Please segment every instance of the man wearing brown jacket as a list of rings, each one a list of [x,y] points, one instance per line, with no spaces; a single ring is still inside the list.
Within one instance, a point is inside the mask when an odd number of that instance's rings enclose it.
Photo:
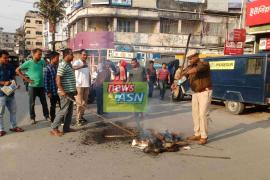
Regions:
[[[190,63],[190,65],[185,72],[185,74],[188,78],[190,83],[191,89],[193,91],[192,98],[192,113],[194,125],[194,135],[188,138],[189,140],[198,141],[201,146],[207,143],[208,133],[209,108],[210,106],[212,94],[212,85],[210,73],[210,68],[209,63],[201,61],[199,58],[199,54],[196,50],[191,50],[187,53],[187,57]]]

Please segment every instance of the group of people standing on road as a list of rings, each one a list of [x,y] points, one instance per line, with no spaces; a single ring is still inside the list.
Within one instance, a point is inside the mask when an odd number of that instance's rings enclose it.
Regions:
[[[74,132],[75,129],[70,128],[72,119],[74,102],[76,102],[76,124],[80,126],[84,125],[87,121],[84,117],[84,113],[86,109],[91,83],[91,74],[89,64],[87,61],[87,51],[83,49],[80,52],[80,59],[74,61],[73,51],[70,49],[63,49],[63,58],[61,61],[59,52],[51,52],[49,57],[50,61],[48,62],[42,59],[42,49],[34,49],[32,52],[32,58],[20,65],[16,70],[8,61],[9,54],[5,51],[0,51],[0,88],[10,85],[12,80],[15,80],[16,72],[25,82],[29,83],[28,93],[29,95],[29,109],[30,119],[32,124],[36,124],[35,101],[36,97],[39,97],[42,106],[44,119],[51,122],[51,129],[50,134],[54,136],[61,136],[65,133]],[[112,81],[117,82],[147,82],[149,86],[149,98],[153,97],[154,87],[157,81],[160,89],[160,99],[164,100],[167,87],[173,80],[165,62],[161,69],[157,71],[154,66],[154,61],[150,61],[149,66],[146,70],[136,59],[131,59],[131,69],[128,70],[127,64],[124,60],[120,61],[118,67],[115,67],[112,62],[108,61],[100,62],[96,68],[97,72],[93,73],[95,77],[95,89],[98,115],[103,115],[103,83]],[[177,80],[185,76],[189,81],[192,92],[192,113],[194,125],[194,135],[188,138],[190,140],[199,141],[199,145],[207,143],[208,131],[208,113],[211,100],[212,88],[209,64],[200,60],[198,51],[190,50],[187,55],[190,65],[182,71],[177,71],[176,76]],[[11,127],[10,131],[17,132],[24,132],[22,128],[17,127],[16,120],[16,103],[14,93],[8,96],[0,90],[0,136],[6,135],[3,125],[3,117],[6,106],[10,113],[10,121]],[[50,101],[50,110],[47,104],[46,95]],[[63,131],[58,130],[63,123]],[[61,110],[56,112],[57,104]]]

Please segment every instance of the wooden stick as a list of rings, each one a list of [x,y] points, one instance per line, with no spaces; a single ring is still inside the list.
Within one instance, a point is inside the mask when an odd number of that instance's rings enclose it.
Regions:
[[[183,153],[179,153],[179,154],[184,156],[199,157],[205,158],[220,159],[226,159],[227,160],[232,158],[230,157],[226,157],[218,156],[214,156],[202,155],[188,154]]]
[[[116,124],[111,121],[110,121],[99,115],[95,113],[98,117],[102,118],[102,119],[104,123],[108,123],[121,130],[129,134],[134,137],[137,135],[135,134],[129,130],[126,129]]]
[[[183,72],[185,63],[186,63],[187,58],[186,58],[189,48],[190,41],[192,34],[189,34],[188,37],[187,44],[186,45],[185,52],[182,65],[180,73],[181,75]]]

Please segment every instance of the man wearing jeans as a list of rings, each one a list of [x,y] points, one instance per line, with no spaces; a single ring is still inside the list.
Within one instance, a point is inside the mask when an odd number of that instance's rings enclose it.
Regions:
[[[153,97],[154,85],[156,82],[157,77],[156,76],[156,69],[154,67],[154,61],[150,61],[149,64],[149,68],[147,70],[147,79],[149,87],[149,93],[148,95],[151,99],[152,95]]]
[[[56,79],[57,69],[59,61],[59,53],[55,52],[52,52],[50,55],[50,63],[46,68],[44,72],[44,84],[46,93],[50,100],[50,119],[52,123],[55,119],[56,105],[58,102],[60,106],[60,101],[57,90]]]
[[[76,130],[70,128],[71,120],[72,122],[73,108],[73,102],[75,101],[74,97],[76,94],[76,87],[75,74],[71,64],[71,62],[73,59],[73,54],[71,49],[66,49],[64,50],[63,51],[63,58],[64,58],[58,67],[56,81],[58,89],[59,97],[60,95],[61,106],[60,110],[56,115],[56,117],[54,121],[51,126],[52,130],[50,132],[51,135],[56,136],[62,136],[64,133],[73,132]],[[63,132],[59,132],[59,127],[62,121],[63,123],[64,121]]]
[[[85,110],[87,106],[87,102],[89,93],[90,81],[90,69],[87,62],[87,54],[86,50],[83,49],[80,51],[81,57],[80,59],[75,61],[72,65],[74,70],[75,70],[76,83],[77,93],[76,99],[77,111],[77,119],[76,117],[77,124],[78,126],[82,126],[83,124],[87,122],[87,120],[83,117],[84,115]]]
[[[43,70],[46,66],[46,62],[42,59],[41,60],[42,54],[42,50],[38,48],[33,50],[32,51],[32,59],[29,60],[24,63],[19,67],[18,67],[16,71],[19,76],[25,81],[29,83],[29,105],[30,117],[32,124],[36,123],[35,105],[35,101],[36,97],[39,97],[42,106],[44,118],[48,121],[49,119],[49,111],[47,106],[46,97],[44,86],[44,81]],[[26,71],[28,77],[25,76],[22,72],[22,71]]]
[[[0,89],[0,137],[5,135],[7,133],[4,131],[3,120],[5,111],[5,107],[7,107],[9,111],[10,115],[10,123],[11,127],[10,131],[17,132],[23,132],[22,128],[17,127],[16,120],[16,103],[14,93],[13,93],[9,95],[4,94]],[[15,78],[15,69],[13,65],[9,63],[9,53],[6,51],[0,50],[0,88],[11,85],[11,81],[16,79]]]
[[[162,70],[161,68],[158,72],[158,79],[160,91],[160,99],[163,100],[164,100],[164,97],[166,92],[167,84],[170,83],[170,73],[167,68],[167,64],[166,63],[162,63]]]

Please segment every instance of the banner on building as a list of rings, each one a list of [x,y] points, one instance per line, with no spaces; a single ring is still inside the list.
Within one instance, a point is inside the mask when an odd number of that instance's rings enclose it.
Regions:
[[[111,0],[111,4],[117,6],[132,6],[132,0]]]
[[[103,106],[104,112],[145,112],[147,111],[148,99],[148,84],[145,82],[122,83],[115,83],[112,82],[108,83],[104,83],[103,86]]]
[[[270,38],[261,38],[259,44],[259,50],[270,50]]]
[[[73,49],[74,51],[82,49],[92,50],[109,49],[113,49],[114,47],[114,37],[113,32],[80,32],[74,37],[76,38],[71,38],[69,41],[69,48]]]
[[[107,4],[108,5],[109,4],[109,0],[91,0],[91,4],[94,5],[103,4]]]
[[[231,42],[226,40],[224,47],[224,54],[227,55],[242,55],[244,52],[244,42]]]
[[[253,26],[266,24],[270,24],[270,1],[268,0],[257,0],[259,1],[254,1],[247,3],[246,12],[246,26]]]
[[[246,40],[246,30],[244,29],[232,29],[234,30],[228,33],[228,38],[227,36],[228,41],[239,42],[245,42]]]

